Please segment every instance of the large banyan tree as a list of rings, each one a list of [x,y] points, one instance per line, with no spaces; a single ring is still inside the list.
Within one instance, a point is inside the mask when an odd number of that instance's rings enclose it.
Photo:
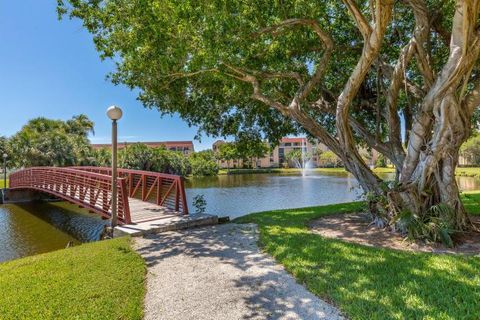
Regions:
[[[224,135],[253,130],[273,139],[287,133],[305,131],[329,147],[342,161],[368,195],[376,221],[394,225],[398,216],[407,212],[416,217],[423,217],[441,204],[454,212],[449,225],[456,230],[470,228],[470,222],[460,199],[455,173],[461,144],[469,137],[476,109],[480,104],[480,35],[479,22],[480,0],[168,0],[59,0],[58,14],[79,18],[93,35],[95,44],[102,58],[112,58],[116,63],[116,70],[110,75],[112,80],[140,90],[139,98],[148,108],[156,108],[165,113],[176,112],[206,133]],[[359,154],[359,150],[366,147],[376,150],[390,160],[397,169],[396,182],[385,183],[372,171]]]

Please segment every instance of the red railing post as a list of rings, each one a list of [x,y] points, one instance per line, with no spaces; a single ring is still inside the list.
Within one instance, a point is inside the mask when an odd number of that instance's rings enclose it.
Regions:
[[[133,197],[133,175],[132,173],[128,173],[128,193],[130,197]]]
[[[161,199],[162,195],[161,192],[163,181],[161,177],[159,177],[158,180],[157,188],[156,203],[158,205],[160,205],[162,198]]]
[[[179,211],[179,201],[180,199],[179,194],[180,184],[179,180],[181,179],[177,179],[176,183],[175,181],[176,186],[175,191],[175,211]]]
[[[147,176],[144,174],[143,173],[141,177],[142,183],[142,201],[145,201],[146,199],[147,180]]]
[[[182,205],[183,213],[185,214],[189,214],[188,209],[188,205],[187,205],[185,189],[184,184],[184,178],[182,177],[180,177],[180,188]]]
[[[93,183],[89,185],[89,196],[90,200],[89,198],[90,205],[94,206],[96,201],[95,202],[94,196],[95,198],[95,190],[92,185],[94,183],[92,182]]]
[[[108,193],[106,189],[103,189],[102,192],[102,209],[107,212],[108,212],[109,207],[108,200]]]
[[[125,224],[129,224],[132,222],[130,212],[129,204],[127,187],[125,179],[122,178],[118,180],[120,185],[119,187],[120,193],[120,197],[119,197],[122,201],[121,203],[122,207],[124,222]]]

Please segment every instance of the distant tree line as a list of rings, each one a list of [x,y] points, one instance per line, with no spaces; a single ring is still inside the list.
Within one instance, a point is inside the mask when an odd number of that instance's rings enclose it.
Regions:
[[[480,165],[480,135],[477,131],[472,134],[472,137],[467,140],[462,146],[460,150],[461,157],[462,156],[463,156],[468,164],[477,166]]]
[[[7,168],[18,168],[40,166],[55,166],[59,167],[72,166],[111,166],[111,152],[110,148],[93,149],[87,135],[94,132],[94,124],[86,115],[78,115],[67,121],[49,119],[42,117],[32,119],[15,134],[11,138],[0,137],[0,153],[8,154]],[[119,167],[123,168],[161,172],[173,174],[203,176],[216,175],[218,171],[218,165],[212,151],[201,151],[187,156],[179,152],[167,150],[163,147],[151,148],[144,144],[139,143],[131,145],[119,150]]]
[[[220,145],[216,151],[215,156],[218,160],[227,162],[227,169],[232,168],[235,160],[243,160],[243,168],[253,168],[256,161],[260,158],[264,157],[271,152],[271,146],[257,137],[252,135],[246,135],[239,138],[235,141],[231,142],[226,142]]]

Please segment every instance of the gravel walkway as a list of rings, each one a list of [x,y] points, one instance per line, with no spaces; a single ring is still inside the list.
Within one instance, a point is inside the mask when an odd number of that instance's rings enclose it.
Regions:
[[[145,319],[205,320],[256,319],[343,319],[337,309],[316,297],[299,284],[279,265],[269,256],[261,252],[256,245],[258,231],[254,225],[225,224],[216,226],[157,234],[136,240],[136,249],[145,259],[148,267],[147,284],[147,291],[145,303]]]

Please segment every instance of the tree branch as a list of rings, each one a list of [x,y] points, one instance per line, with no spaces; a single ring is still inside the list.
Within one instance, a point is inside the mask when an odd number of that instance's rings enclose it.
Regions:
[[[452,29],[452,35],[450,43],[450,51],[448,59],[439,75],[427,94],[423,101],[420,113],[416,118],[412,128],[411,134],[407,148],[407,156],[402,171],[401,182],[405,184],[411,180],[416,171],[416,166],[422,152],[425,148],[425,140],[431,135],[432,125],[434,118],[440,119],[447,104],[451,108],[455,108],[455,105],[460,105],[458,101],[454,101],[457,89],[459,90],[466,73],[470,70],[472,65],[477,61],[480,48],[478,36],[473,33],[478,16],[480,1],[476,0],[472,1],[468,0],[457,0]],[[424,174],[421,170],[418,174]],[[460,110],[456,113],[460,115]]]
[[[367,40],[372,32],[372,29],[368,22],[357,6],[354,0],[343,0],[343,2],[346,6],[353,18],[355,22],[365,41],[367,41]]]
[[[352,135],[348,123],[349,115],[349,108],[361,85],[364,79],[371,67],[374,61],[378,56],[386,29],[387,25],[391,18],[393,2],[377,0],[376,2],[374,28],[365,41],[362,54],[357,64],[338,99],[336,110],[337,129],[341,143],[346,147],[345,152],[350,152],[354,149],[352,145]],[[346,1],[350,6],[354,7],[353,1]]]
[[[276,35],[283,31],[287,27],[297,26],[299,25],[311,27],[318,37],[324,46],[324,51],[320,61],[318,61],[316,69],[313,75],[305,85],[298,90],[289,107],[298,108],[301,102],[307,97],[323,76],[331,56],[333,49],[333,41],[329,35],[322,29],[317,21],[312,19],[288,19],[277,24],[263,29],[256,33],[256,35],[267,33],[274,35]]]
[[[433,74],[431,70],[428,57],[425,52],[423,47],[428,39],[428,34],[429,30],[427,16],[427,8],[424,0],[407,0],[413,9],[415,17],[415,23],[414,36],[409,42],[401,51],[396,64],[392,71],[390,84],[387,95],[386,104],[387,118],[389,130],[389,140],[399,163],[402,163],[405,156],[405,152],[402,145],[400,119],[397,108],[399,95],[402,85],[407,83],[406,74],[406,70],[415,52],[419,61],[419,65],[425,78],[426,85],[430,87],[433,80]]]
[[[209,69],[204,69],[192,72],[179,72],[167,74],[163,76],[160,77],[165,78],[174,78],[173,80],[179,79],[180,78],[191,77],[199,74],[206,73],[214,72],[218,72],[218,69],[216,68],[211,68]]]
[[[428,9],[426,4],[424,0],[408,0],[409,4],[412,8],[414,13],[415,21],[414,39],[416,52],[416,55],[419,68],[424,78],[427,89],[430,88],[434,81],[434,76],[433,71],[431,67],[429,55],[425,50],[428,45],[430,30],[429,24]]]
[[[260,85],[257,78],[241,69],[224,63],[225,66],[237,75],[232,75],[237,79],[252,84],[253,90],[252,98],[265,104],[281,112],[285,116],[289,116],[298,122],[308,131],[315,136],[331,150],[338,155],[341,155],[341,149],[337,140],[330,135],[327,130],[317,123],[317,122],[304,112],[297,108],[296,109],[292,109],[281,103],[273,100],[261,93]]]
[[[234,73],[232,74],[225,73],[226,75],[234,78],[241,81],[246,82],[251,84],[253,88],[252,98],[256,100],[260,101],[267,105],[276,109],[285,115],[287,110],[287,107],[281,103],[273,100],[261,93],[260,85],[258,80],[255,76],[244,71],[244,70],[226,63],[222,63]]]
[[[444,6],[446,2],[446,0],[442,0],[436,7],[429,16],[429,20],[430,24],[435,32],[439,35],[445,45],[448,46],[451,38],[451,33],[442,26],[442,22],[444,19]]]
[[[364,140],[370,148],[374,149],[383,154],[395,165],[399,168],[402,166],[403,158],[396,157],[390,145],[380,141],[372,134],[358,121],[352,116],[349,116],[349,121],[353,130],[358,135]],[[319,99],[310,105],[314,107],[320,111],[328,114],[335,115],[335,99],[332,94],[327,92],[325,95],[329,97],[328,99],[324,97],[319,98]]]
[[[261,72],[245,68],[241,69],[259,78],[268,79],[292,79],[296,81],[300,86],[304,86],[304,81],[300,73],[291,71],[292,72]]]
[[[330,60],[333,49],[333,41],[327,33],[322,30],[317,22],[312,20],[311,26],[325,47],[325,49],[321,58],[318,62],[315,72],[311,78],[303,88],[298,92],[296,97],[298,101],[303,101],[307,97],[323,76]]]

